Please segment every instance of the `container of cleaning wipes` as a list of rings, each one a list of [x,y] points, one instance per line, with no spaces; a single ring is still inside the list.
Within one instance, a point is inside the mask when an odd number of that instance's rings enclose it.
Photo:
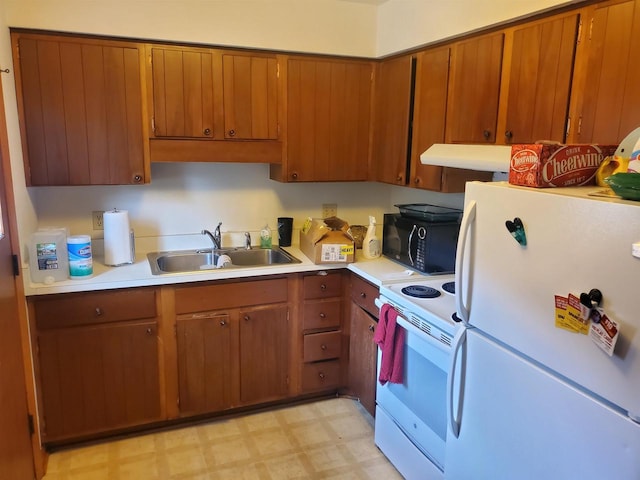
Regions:
[[[67,237],[68,260],[69,268],[69,275],[71,279],[80,279],[92,277],[93,272],[91,238],[89,235],[75,235]]]

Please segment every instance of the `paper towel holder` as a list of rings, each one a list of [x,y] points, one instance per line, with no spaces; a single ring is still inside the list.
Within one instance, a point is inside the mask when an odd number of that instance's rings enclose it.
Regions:
[[[128,210],[119,210],[116,208],[107,212],[103,215],[105,231],[105,243],[104,247],[105,251],[105,265],[114,267],[132,264],[135,262],[135,243],[134,230],[130,228],[128,214]],[[114,225],[114,230],[108,234],[107,231],[109,225]],[[110,222],[112,217],[114,223]]]

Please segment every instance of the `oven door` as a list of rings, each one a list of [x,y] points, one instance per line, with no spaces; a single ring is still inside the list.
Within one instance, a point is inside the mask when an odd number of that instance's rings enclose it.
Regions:
[[[434,339],[408,322],[402,317],[398,315],[397,324],[406,330],[406,340],[404,352],[404,380],[402,384],[387,383],[383,385],[377,384],[376,397],[377,404],[393,421],[412,443],[442,471],[444,467],[446,435],[447,431],[446,402],[447,370],[449,366],[450,348]],[[379,348],[378,353],[378,377],[381,361],[381,352]]]

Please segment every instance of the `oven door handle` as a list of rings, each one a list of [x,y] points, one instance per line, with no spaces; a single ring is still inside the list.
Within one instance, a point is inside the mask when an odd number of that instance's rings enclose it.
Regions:
[[[465,378],[466,352],[466,333],[467,329],[463,327],[458,330],[453,340],[452,351],[450,359],[450,366],[447,378],[447,417],[450,429],[453,435],[458,439],[459,435],[461,422],[461,416]],[[454,399],[455,393],[454,388],[456,384],[456,369],[459,355],[460,357],[460,377],[458,382],[457,397]],[[454,400],[457,400],[457,404],[454,413]]]

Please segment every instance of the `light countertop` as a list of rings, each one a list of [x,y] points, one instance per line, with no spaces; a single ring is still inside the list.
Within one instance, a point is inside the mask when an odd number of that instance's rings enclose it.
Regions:
[[[136,251],[136,260],[133,264],[115,267],[105,266],[102,255],[93,255],[93,275],[86,279],[71,279],[48,284],[31,282],[28,266],[23,267],[22,272],[27,296],[135,287],[165,285],[215,280],[242,278],[279,274],[284,274],[332,269],[347,268],[377,286],[387,282],[394,282],[422,274],[408,270],[400,264],[384,257],[376,259],[364,259],[361,250],[356,250],[356,262],[348,264],[339,263],[316,265],[304,255],[297,245],[283,248],[302,262],[296,264],[274,265],[262,267],[252,267],[206,270],[200,272],[180,273],[157,275],[152,274],[146,254],[150,250]]]

